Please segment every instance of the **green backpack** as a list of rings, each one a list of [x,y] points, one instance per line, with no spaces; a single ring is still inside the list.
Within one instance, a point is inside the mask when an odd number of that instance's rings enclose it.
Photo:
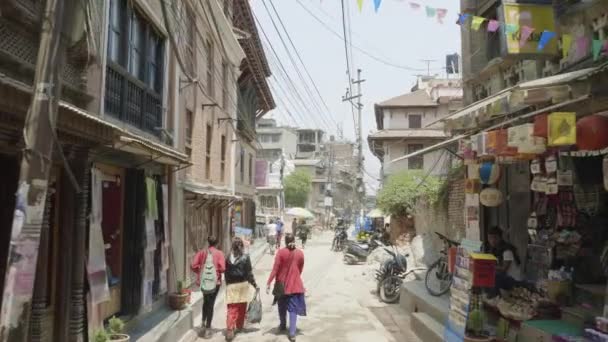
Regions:
[[[200,274],[200,281],[201,291],[205,294],[207,294],[215,292],[217,284],[217,276],[216,269],[215,265],[213,261],[213,256],[212,252],[208,249],[206,259]]]

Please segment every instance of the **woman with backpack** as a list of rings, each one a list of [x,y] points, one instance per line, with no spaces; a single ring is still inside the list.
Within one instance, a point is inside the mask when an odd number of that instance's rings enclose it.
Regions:
[[[254,287],[257,293],[259,291],[253,274],[252,265],[249,256],[244,253],[244,245],[243,240],[239,237],[235,237],[232,242],[232,249],[230,254],[226,259],[226,270],[225,275],[226,285],[227,320],[226,341],[232,341],[237,330],[243,329],[245,321],[245,317],[248,303],[251,299],[250,290],[250,285]]]
[[[288,233],[285,237],[286,247],[279,250],[275,258],[273,269],[267,282],[267,293],[269,293],[272,282],[275,281],[273,292],[275,303],[278,303],[279,318],[280,320],[279,331],[287,331],[287,312],[289,312],[289,340],[293,342],[296,338],[296,330],[297,316],[306,316],[305,291],[301,275],[304,265],[304,256],[303,251],[296,249],[295,236]]]
[[[211,327],[214,311],[214,306],[221,284],[221,277],[226,268],[225,263],[225,257],[223,252],[216,248],[218,242],[215,236],[208,236],[208,249],[199,251],[195,256],[190,267],[197,274],[197,285],[200,287],[203,294],[202,325],[201,335],[205,338],[211,338]],[[206,257],[211,254],[211,258]]]

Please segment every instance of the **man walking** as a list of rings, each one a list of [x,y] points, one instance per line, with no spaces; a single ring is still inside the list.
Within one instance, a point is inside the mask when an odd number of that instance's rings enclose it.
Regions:
[[[226,270],[224,253],[220,250],[216,248],[218,241],[216,237],[210,236],[208,239],[208,249],[199,251],[195,256],[190,267],[197,274],[197,285],[200,286],[204,298],[202,312],[202,329],[201,333],[202,337],[207,339],[211,337],[212,332],[211,327],[214,311],[214,306],[221,284],[222,275]],[[211,254],[211,258],[207,257]]]

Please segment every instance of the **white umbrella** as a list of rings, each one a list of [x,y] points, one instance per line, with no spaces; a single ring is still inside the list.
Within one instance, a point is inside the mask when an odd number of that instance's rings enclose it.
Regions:
[[[303,208],[297,207],[295,207],[290,209],[285,213],[288,215],[297,217],[302,218],[313,218],[316,216],[308,210]]]
[[[379,209],[374,209],[368,213],[367,216],[371,218],[379,218],[384,217],[384,213]]]

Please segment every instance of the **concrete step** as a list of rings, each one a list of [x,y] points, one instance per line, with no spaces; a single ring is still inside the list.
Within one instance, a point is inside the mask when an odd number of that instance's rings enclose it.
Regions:
[[[449,308],[449,293],[439,297],[435,297],[429,294],[424,284],[424,281],[411,281],[403,283],[400,301],[400,305],[409,315],[417,312],[421,312],[425,313],[438,322],[445,322],[447,319]]]
[[[427,314],[422,312],[415,312],[411,314],[411,318],[410,325],[412,330],[417,336],[421,340],[425,342],[444,342],[444,325],[440,323]]]

